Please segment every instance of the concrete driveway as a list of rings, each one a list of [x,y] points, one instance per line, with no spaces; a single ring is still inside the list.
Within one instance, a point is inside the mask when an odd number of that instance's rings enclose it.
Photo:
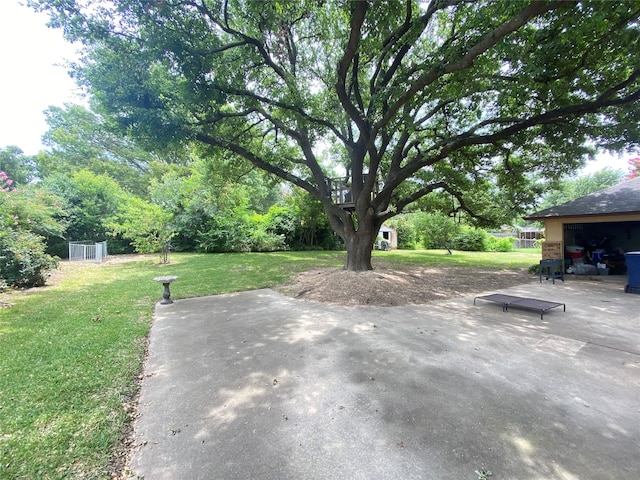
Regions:
[[[637,480],[640,476],[640,294],[624,294],[624,278],[609,277],[604,281],[533,282],[497,292],[566,303],[566,313],[560,307],[545,313],[543,321],[536,312],[514,309],[504,313],[500,305],[477,301],[471,296],[406,307],[343,307],[295,300],[267,290],[181,300],[156,308],[135,430],[137,448],[131,462],[132,472],[145,479],[271,479],[275,480],[374,479],[594,479]]]

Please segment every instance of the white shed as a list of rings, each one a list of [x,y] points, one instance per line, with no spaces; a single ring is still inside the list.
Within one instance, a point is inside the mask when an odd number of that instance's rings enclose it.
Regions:
[[[376,242],[376,248],[380,250],[385,249],[381,247],[383,241],[387,243],[391,249],[397,249],[397,233],[396,229],[386,225],[383,225],[379,231],[378,238]]]

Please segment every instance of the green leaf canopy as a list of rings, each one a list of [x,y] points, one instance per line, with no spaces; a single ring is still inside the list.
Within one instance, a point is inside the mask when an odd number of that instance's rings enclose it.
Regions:
[[[87,44],[86,57],[76,71],[106,111],[111,112],[124,128],[153,144],[197,141],[241,158],[304,189],[323,202],[334,230],[345,240],[349,253],[357,242],[370,246],[380,224],[431,192],[445,192],[455,198],[457,207],[490,224],[525,210],[545,183],[579,167],[593,146],[615,150],[637,147],[640,87],[639,2],[486,0],[482,1],[446,0],[390,2],[373,1],[115,0],[105,2],[41,0],[33,3],[51,12],[53,25],[63,27],[68,37]],[[350,187],[353,207],[345,210],[332,199],[329,178],[339,163]]]

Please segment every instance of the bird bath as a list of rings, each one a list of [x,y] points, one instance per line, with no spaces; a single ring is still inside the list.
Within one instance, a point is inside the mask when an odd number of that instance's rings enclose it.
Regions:
[[[176,276],[161,276],[159,277],[155,277],[153,280],[157,282],[162,283],[164,287],[164,290],[162,295],[163,299],[160,302],[160,304],[169,304],[173,303],[170,297],[170,284],[179,278]]]

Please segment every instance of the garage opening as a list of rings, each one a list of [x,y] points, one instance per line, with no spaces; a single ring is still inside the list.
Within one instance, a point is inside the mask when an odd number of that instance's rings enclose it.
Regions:
[[[578,223],[564,224],[564,234],[565,256],[569,265],[578,270],[588,268],[578,266],[583,265],[598,269],[597,272],[601,274],[627,274],[624,252],[640,250],[640,222],[636,221],[629,222],[618,222]]]

